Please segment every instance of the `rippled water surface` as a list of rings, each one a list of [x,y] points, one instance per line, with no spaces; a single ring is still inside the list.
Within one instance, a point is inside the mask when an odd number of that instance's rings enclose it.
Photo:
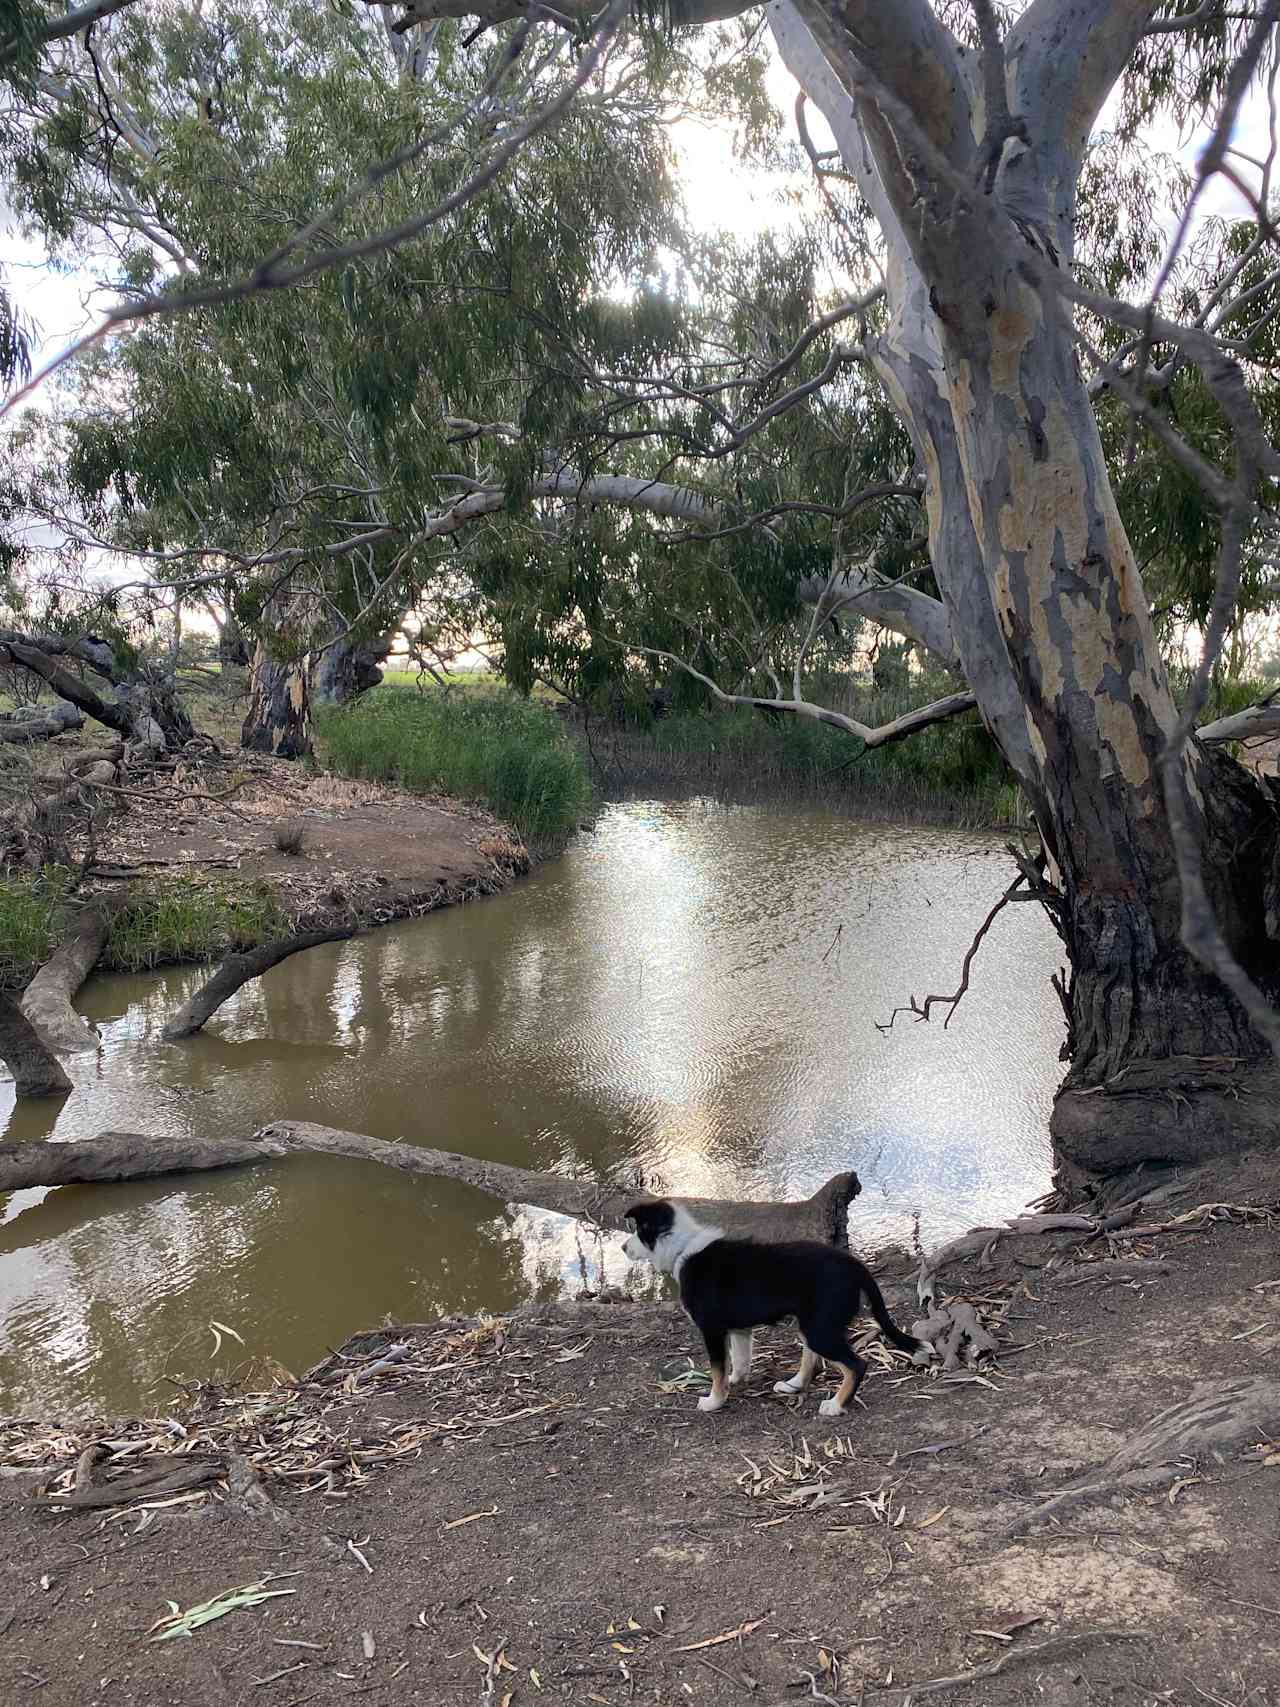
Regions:
[[[968,995],[948,1029],[900,1015],[892,1032],[876,1029],[910,994],[953,989],[971,936],[1009,878],[1008,858],[989,836],[852,822],[832,812],[690,802],[613,805],[567,854],[503,896],[296,957],[238,993],[200,1037],[172,1046],[158,1041],[163,1021],[206,974],[192,968],[92,983],[80,1003],[104,1038],[101,1054],[70,1061],[77,1089],[58,1109],[13,1105],[11,1085],[0,1085],[5,1138],[81,1138],[108,1129],[241,1135],[273,1118],[302,1118],[535,1167],[592,1170],[703,1195],[802,1196],[851,1165],[865,1184],[853,1213],[853,1239],[865,1249],[919,1226],[926,1243],[1020,1207],[1048,1187],[1047,1123],[1062,1022],[1049,982],[1057,941],[1036,907],[1007,907],[981,949]],[[567,1292],[625,1275],[619,1238],[594,1239],[554,1215],[500,1207],[471,1189],[342,1159],[305,1156],[251,1169],[0,1198],[0,1411],[151,1404],[166,1372],[206,1376],[241,1349],[225,1337],[217,1357],[211,1321],[235,1328],[250,1355],[297,1369],[388,1312],[407,1320]]]

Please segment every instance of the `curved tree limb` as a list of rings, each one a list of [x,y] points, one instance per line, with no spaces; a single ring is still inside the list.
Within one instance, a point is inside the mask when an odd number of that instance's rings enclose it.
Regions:
[[[251,950],[228,954],[216,973],[192,995],[171,1021],[164,1026],[161,1035],[168,1042],[195,1035],[224,1002],[246,983],[298,952],[324,944],[348,939],[355,934],[354,924],[328,929],[301,933],[267,943]]]
[[[30,981],[21,998],[21,1009],[50,1048],[60,1054],[96,1050],[100,1039],[86,1021],[74,1011],[71,1001],[100,957],[109,935],[111,922],[108,910],[91,906],[82,912],[71,933]]]
[[[72,1089],[72,1083],[53,1054],[19,1006],[4,992],[0,990],[0,1057],[8,1067],[15,1081],[15,1093],[18,1099],[48,1095],[64,1095]]]
[[[908,712],[884,725],[872,727],[846,715],[797,697],[789,699],[728,693],[710,678],[676,655],[655,648],[636,646],[632,650],[670,662],[707,687],[719,703],[795,715],[836,728],[863,741],[868,748],[880,747],[908,737],[936,723],[975,709],[977,700],[967,692],[950,695]]]

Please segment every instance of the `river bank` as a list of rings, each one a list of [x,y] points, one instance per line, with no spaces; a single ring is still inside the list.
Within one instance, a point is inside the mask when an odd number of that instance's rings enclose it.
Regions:
[[[763,1333],[748,1391],[715,1417],[697,1413],[697,1336],[674,1305],[618,1302],[534,1305],[500,1318],[456,1318],[357,1336],[297,1381],[172,1389],[159,1414],[88,1425],[22,1420],[0,1432],[0,1674],[10,1699],[47,1696],[68,1707],[198,1700],[299,1705],[369,1695],[390,1703],[534,1702],[859,1702],[897,1707],[935,1694],[966,1707],[1074,1701],[1273,1706],[1280,1698],[1280,1448],[1280,1397],[1270,1399],[1280,1344],[1280,1163],[1253,1157],[1180,1182],[1181,1193],[1119,1236],[1012,1238],[943,1277],[943,1293],[972,1301],[1000,1343],[994,1360],[949,1378],[877,1360],[848,1425],[817,1418],[817,1394],[785,1400],[771,1390],[796,1357],[788,1331]],[[161,1472],[218,1458],[222,1482],[155,1494],[131,1506],[62,1510],[43,1488],[92,1498],[109,1476],[144,1465]],[[1135,1489],[1109,1461],[1157,1415],[1200,1392],[1219,1433],[1167,1435],[1153,1448],[1159,1484]],[[190,1638],[149,1642],[154,1621],[255,1581],[278,1596],[199,1627]],[[1082,1482],[1101,1488],[1013,1537],[1051,1493]],[[892,1307],[910,1319],[906,1266],[885,1277]]]
[[[100,971],[127,971],[199,961],[279,935],[349,924],[362,931],[502,890],[531,868],[531,856],[515,832],[485,808],[437,794],[413,795],[392,786],[313,772],[285,761],[256,757],[245,761],[246,774],[224,798],[199,785],[171,790],[140,809],[108,818],[99,830],[75,895],[78,905],[105,903],[122,916],[107,942]],[[8,933],[2,982],[19,989],[55,944],[67,918],[59,906],[64,885],[14,877],[5,882],[10,910],[23,916]]]

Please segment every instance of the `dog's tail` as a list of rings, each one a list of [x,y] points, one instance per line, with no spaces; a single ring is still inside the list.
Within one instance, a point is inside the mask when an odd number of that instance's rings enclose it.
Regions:
[[[874,1277],[868,1272],[864,1272],[863,1287],[871,1313],[886,1340],[899,1349],[917,1358],[933,1356],[932,1348],[926,1343],[904,1332],[896,1326],[889,1314],[882,1295]]]

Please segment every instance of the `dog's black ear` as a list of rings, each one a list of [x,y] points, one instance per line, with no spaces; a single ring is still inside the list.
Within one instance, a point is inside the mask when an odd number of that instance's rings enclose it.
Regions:
[[[625,1212],[625,1218],[635,1224],[638,1236],[645,1245],[653,1249],[660,1238],[669,1231],[674,1222],[675,1214],[673,1206],[665,1200],[647,1200],[633,1205]]]

